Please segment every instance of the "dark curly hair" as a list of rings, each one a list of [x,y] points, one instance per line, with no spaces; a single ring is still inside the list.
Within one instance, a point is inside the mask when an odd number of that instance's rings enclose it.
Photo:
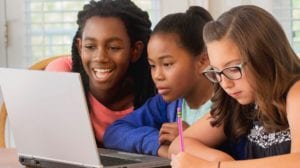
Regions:
[[[89,78],[85,71],[83,67],[81,58],[76,44],[78,38],[82,38],[82,32],[85,26],[86,21],[90,18],[95,16],[104,17],[115,17],[120,19],[124,23],[125,27],[130,39],[131,45],[138,41],[142,41],[146,47],[151,31],[151,23],[149,19],[148,13],[142,10],[129,0],[103,0],[97,1],[91,0],[88,4],[84,5],[83,10],[79,11],[77,21],[78,29],[73,39],[72,48],[72,71],[80,73],[83,84],[86,97],[89,90]],[[139,60],[134,63],[131,63],[128,72],[133,79],[135,91],[134,108],[137,108],[143,104],[147,99],[155,94],[155,87],[150,75],[149,66],[147,60],[147,51],[144,47],[142,54]]]

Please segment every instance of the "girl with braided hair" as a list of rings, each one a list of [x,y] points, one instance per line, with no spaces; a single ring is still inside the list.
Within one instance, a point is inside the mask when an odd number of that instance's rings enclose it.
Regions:
[[[144,103],[146,99],[155,94],[155,88],[149,72],[149,66],[147,62],[147,55],[146,48],[151,30],[151,24],[147,12],[142,10],[129,0],[103,0],[97,1],[91,0],[88,4],[84,5],[83,10],[79,11],[77,20],[78,28],[73,40],[72,49],[72,56],[58,59],[49,64],[46,70],[51,71],[59,71],[76,72],[80,73],[89,107],[91,120],[97,141],[102,147],[103,135],[107,127],[114,121],[127,115]]]
[[[104,137],[104,147],[111,148],[131,152],[155,155],[163,157],[167,157],[170,143],[175,139],[178,134],[177,123],[177,109],[181,109],[183,124],[183,130],[204,116],[210,109],[211,103],[210,99],[213,94],[213,90],[211,82],[202,75],[202,71],[209,65],[208,59],[202,33],[204,25],[208,22],[212,20],[212,17],[206,9],[198,6],[191,6],[184,12],[170,14],[161,19],[155,27],[152,33],[147,47],[148,53],[148,59],[151,69],[151,74],[154,82],[158,90],[158,94],[150,99],[142,106],[127,116],[121,119],[116,121],[107,128]]]

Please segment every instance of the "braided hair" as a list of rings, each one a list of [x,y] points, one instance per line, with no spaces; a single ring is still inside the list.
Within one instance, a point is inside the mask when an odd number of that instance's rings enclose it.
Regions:
[[[145,47],[147,45],[151,31],[151,23],[149,19],[148,13],[142,10],[129,0],[103,0],[97,1],[91,0],[88,4],[84,5],[83,10],[79,11],[77,18],[78,29],[73,39],[72,48],[72,71],[80,73],[87,101],[87,94],[89,90],[89,78],[84,69],[77,45],[77,39],[82,37],[82,32],[85,26],[86,21],[90,18],[95,16],[104,17],[115,17],[120,19],[124,23],[125,27],[130,39],[131,46],[138,41],[142,41]],[[129,75],[133,78],[134,88],[136,89],[134,93],[134,108],[140,107],[149,97],[154,96],[155,92],[155,87],[150,75],[149,66],[147,60],[147,52],[145,48],[144,48],[141,56],[138,61],[130,64],[128,71]]]
[[[160,33],[175,33],[179,37],[181,45],[193,56],[196,56],[202,53],[206,52],[206,47],[204,43],[202,31],[205,24],[213,19],[207,10],[199,6],[190,6],[188,10],[184,12],[170,14],[166,16],[161,20],[157,24],[154,29],[152,35]]]

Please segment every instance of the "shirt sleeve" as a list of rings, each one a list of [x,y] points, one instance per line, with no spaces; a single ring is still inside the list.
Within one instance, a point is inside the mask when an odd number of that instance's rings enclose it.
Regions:
[[[45,71],[49,71],[62,72],[71,72],[72,70],[72,61],[71,57],[60,57],[62,58],[58,58],[51,62],[46,66]]]
[[[159,137],[159,131],[163,123],[167,121],[167,115],[166,109],[167,103],[163,101],[162,97],[159,95],[151,98],[142,106],[127,116],[122,119],[116,121],[110,126],[106,130],[104,136],[104,147],[108,148],[121,150],[130,152],[148,154],[153,155],[157,155],[157,152],[160,145],[158,141]]]

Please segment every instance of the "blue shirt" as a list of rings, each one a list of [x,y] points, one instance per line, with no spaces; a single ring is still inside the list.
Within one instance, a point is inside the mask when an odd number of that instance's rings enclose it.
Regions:
[[[159,94],[147,100],[145,104],[131,113],[127,116],[121,119],[116,121],[110,126],[106,129],[103,140],[103,144],[105,148],[116,149],[130,152],[148,154],[153,155],[157,155],[157,152],[160,146],[159,141],[159,131],[163,123],[172,122],[177,122],[177,107],[182,105],[182,99],[178,99],[170,103],[165,102]]]
[[[161,126],[165,123],[177,122],[177,107],[181,107],[183,99],[181,98],[169,103],[165,102],[161,96],[162,95],[157,94],[157,95],[147,100],[145,104],[131,113],[127,116],[121,119],[116,121],[110,126],[106,130],[104,135],[103,144],[106,148],[121,150],[130,152],[148,154],[153,155],[157,155],[157,152],[160,146],[159,141],[159,133]]]

